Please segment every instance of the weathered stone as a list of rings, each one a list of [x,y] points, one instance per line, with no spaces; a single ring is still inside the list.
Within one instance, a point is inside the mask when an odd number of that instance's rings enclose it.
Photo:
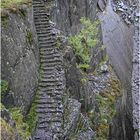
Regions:
[[[24,10],[25,15],[20,15],[20,11],[18,14],[10,13],[6,19],[6,21],[5,26],[3,22],[1,32],[2,32],[1,43],[2,48],[1,52],[2,58],[2,79],[8,81],[10,90],[14,93],[13,94],[14,104],[12,101],[12,105],[16,106],[21,107],[25,114],[28,111],[33,98],[34,94],[35,93],[38,81],[38,73],[39,61],[38,48],[36,36],[34,26],[32,15],[32,9],[28,7],[26,7],[25,12]]]

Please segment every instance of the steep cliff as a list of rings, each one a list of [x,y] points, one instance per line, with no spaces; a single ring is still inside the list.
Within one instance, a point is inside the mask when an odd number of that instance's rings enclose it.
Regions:
[[[23,5],[14,13],[7,11],[3,10],[2,13],[2,24],[1,33],[2,31],[1,41],[2,51],[1,49],[2,61],[2,69],[1,67],[2,73],[2,80],[4,80],[8,82],[9,87],[9,91],[5,95],[4,99],[2,99],[2,102],[7,106],[11,106],[9,107],[15,106],[20,107],[25,114],[27,113],[31,104],[34,95],[36,91],[36,89],[38,82],[38,76],[39,60],[38,45],[34,27],[32,10],[31,5]]]
[[[4,89],[2,93],[2,103],[7,107],[1,110],[2,114],[2,118],[3,130],[2,137],[8,140],[13,139],[31,139],[31,134],[33,140],[39,139],[41,140],[45,139],[50,140],[58,139],[71,140],[90,140],[94,139],[99,140],[105,139],[116,140],[138,140],[139,106],[138,98],[139,96],[139,60],[138,35],[139,31],[138,24],[138,14],[136,4],[131,1],[126,1],[88,0],[52,0],[48,1],[40,0],[33,0],[32,4],[23,5],[11,11],[3,10],[2,15],[2,81]],[[74,48],[69,42],[69,36],[78,35],[84,27],[80,21],[81,17],[89,18],[91,21],[100,20],[97,36],[98,43],[90,49],[90,58],[89,67],[80,68],[79,66],[76,52]],[[132,7],[132,11],[127,9]],[[135,41],[133,38],[135,35]]]

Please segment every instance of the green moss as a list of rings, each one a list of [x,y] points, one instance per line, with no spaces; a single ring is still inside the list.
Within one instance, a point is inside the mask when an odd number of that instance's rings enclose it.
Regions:
[[[26,37],[28,43],[29,41],[30,46],[33,42],[33,33],[29,30],[26,31]]]
[[[1,97],[2,99],[4,95],[8,90],[8,86],[9,88],[8,82],[5,80],[1,80],[1,81],[0,85],[1,83],[0,89]]]
[[[90,68],[89,64],[79,64],[78,63],[77,68],[81,69],[81,70],[86,72],[88,68],[89,69]]]
[[[0,118],[1,132],[1,140],[12,140],[16,139],[16,136],[15,131],[4,119]]]
[[[8,89],[8,82],[5,80],[1,80],[1,92],[3,93],[7,91]]]
[[[29,136],[30,138],[31,133],[30,135],[29,129],[29,125],[25,122],[22,120],[24,119],[20,108],[13,108],[9,109],[10,112],[12,117],[16,124],[16,127],[19,133],[19,134],[23,140],[28,138]]]
[[[93,124],[93,127],[97,132],[96,140],[106,140],[108,136],[109,132],[109,126],[112,121],[112,118],[116,115],[115,104],[115,103],[117,99],[120,95],[121,94],[120,87],[120,83],[116,76],[112,75],[111,75],[107,82],[105,90],[100,92],[101,93],[96,94],[96,102],[98,106],[98,112],[93,111],[92,113],[90,112],[88,112],[88,115]]]
[[[7,16],[2,16],[1,19],[2,26],[5,28],[7,27],[9,21],[9,17]]]
[[[38,94],[38,91],[37,91],[33,101],[29,112],[25,119],[25,121],[28,125],[29,127],[29,131],[31,134],[34,130],[36,126],[37,119],[36,106],[35,100],[37,100],[39,92]]]
[[[90,52],[91,48],[93,48],[98,42],[97,38],[98,32],[98,27],[99,21],[92,22],[88,19],[84,18],[81,18],[80,20],[83,26],[82,30],[77,34],[73,36],[68,37],[69,43],[73,48],[74,49],[77,62],[77,64],[80,64],[82,69],[83,68],[88,67],[88,65],[90,61],[91,54]]]
[[[6,9],[12,11],[13,12],[18,11],[16,10],[20,7],[19,6],[23,4],[27,4],[31,2],[31,0],[2,0],[1,3],[1,7],[2,9]]]

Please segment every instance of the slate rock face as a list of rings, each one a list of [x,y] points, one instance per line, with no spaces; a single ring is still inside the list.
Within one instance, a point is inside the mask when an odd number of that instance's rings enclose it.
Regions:
[[[131,91],[131,86],[132,68],[132,64],[134,40],[133,41],[134,31],[134,25],[130,24],[126,24],[128,23],[124,20],[122,20],[122,17],[114,12],[112,9],[113,4],[109,1],[108,5],[105,12],[99,16],[102,23],[103,39],[104,44],[107,46],[107,52],[110,58],[111,63],[121,82],[123,95],[118,101],[116,104],[117,114],[113,121],[113,126],[111,132],[112,137],[109,139],[118,140],[118,139],[125,140],[129,140],[134,139],[134,138],[133,117],[132,119],[134,108],[133,110],[132,97],[133,95]],[[119,6],[123,11],[122,10],[121,13],[126,15],[126,20],[129,16],[130,15],[126,12],[129,12],[129,8],[127,11],[125,5],[121,3],[121,0]],[[137,65],[134,69],[138,69]],[[134,21],[131,23],[134,23],[135,19]],[[137,110],[136,108],[135,111]]]
[[[81,27],[80,21],[79,21],[81,17],[87,17],[91,19],[92,20],[94,20],[96,16],[97,2],[99,0],[79,0],[81,1],[77,0],[73,1],[74,0],[55,0],[54,7],[52,9],[52,18],[53,20],[56,24],[59,29],[65,33],[65,35],[77,33]]]
[[[74,99],[68,98],[68,99],[65,105],[64,118],[64,128],[63,139],[66,140],[70,139],[75,140],[83,140],[87,139],[90,140],[94,139],[95,135],[95,132],[91,129],[91,125],[90,122],[87,117],[83,116],[83,114],[81,114],[81,103]]]
[[[139,26],[136,22],[135,27],[135,32],[134,41],[133,56],[133,64],[132,79],[132,91],[133,107],[133,126],[135,130],[135,140],[138,140],[139,138],[139,128],[140,130],[139,122],[140,120],[139,119],[140,109],[139,111],[140,103],[140,93],[139,89],[140,85],[140,58],[139,59],[140,55],[140,51],[139,44],[140,43],[139,38]]]
[[[13,93],[14,101],[14,106],[17,106],[22,107],[22,112],[23,110],[26,114],[28,110],[35,92],[38,82],[38,73],[39,61],[38,48],[36,36],[34,26],[32,15],[32,9],[24,5],[24,16],[22,12],[20,11],[16,13],[18,14],[11,13],[7,13],[9,14],[4,17],[2,17],[2,30],[1,28],[2,34],[1,44],[2,48],[1,52],[2,58],[2,80],[4,80],[8,81],[10,87],[9,87],[12,93]]]

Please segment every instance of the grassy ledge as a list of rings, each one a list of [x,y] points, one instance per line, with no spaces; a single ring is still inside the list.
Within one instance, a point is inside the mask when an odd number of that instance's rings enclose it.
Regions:
[[[31,3],[31,0],[1,0],[1,10],[5,10],[16,11],[20,6],[24,4],[28,4]]]

